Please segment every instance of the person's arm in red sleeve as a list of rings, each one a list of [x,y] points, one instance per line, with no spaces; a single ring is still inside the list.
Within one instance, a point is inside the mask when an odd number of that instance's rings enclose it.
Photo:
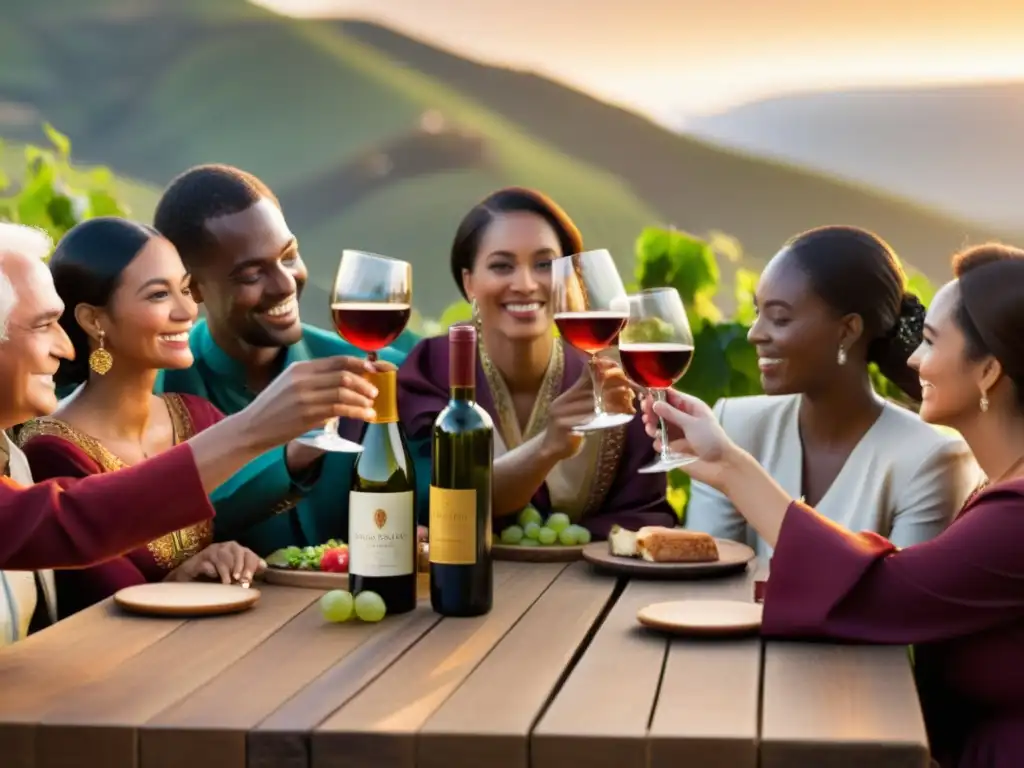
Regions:
[[[6,478],[0,478],[0,569],[29,570],[86,566],[114,557],[167,533],[213,518],[213,512],[189,444],[183,444],[138,465],[118,471],[78,479],[56,478],[25,488]]]

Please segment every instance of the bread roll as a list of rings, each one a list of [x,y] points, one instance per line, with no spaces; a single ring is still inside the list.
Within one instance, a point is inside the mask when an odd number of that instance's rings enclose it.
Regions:
[[[719,560],[719,555],[715,541],[709,534],[678,528],[654,527],[648,526],[640,529],[636,536],[636,546],[638,555],[648,562],[667,563],[687,563],[714,562]]]

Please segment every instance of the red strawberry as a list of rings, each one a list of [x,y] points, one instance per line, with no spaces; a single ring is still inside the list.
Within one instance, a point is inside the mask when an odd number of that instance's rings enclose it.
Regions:
[[[348,549],[340,547],[326,550],[323,554],[320,563],[320,570],[325,572],[344,573],[348,573],[349,557]]]

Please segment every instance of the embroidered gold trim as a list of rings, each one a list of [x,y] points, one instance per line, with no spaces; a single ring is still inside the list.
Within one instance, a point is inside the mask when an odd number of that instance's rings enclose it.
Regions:
[[[560,340],[555,339],[547,368],[526,426],[525,431],[521,430],[510,392],[504,379],[487,353],[481,338],[478,344],[478,351],[485,376],[498,412],[499,429],[507,449],[512,450],[541,432],[547,426],[549,407],[556,396],[564,374],[564,352]]]
[[[45,435],[56,436],[77,446],[92,458],[104,472],[112,472],[129,466],[91,436],[54,417],[42,417],[28,422],[19,433],[18,442],[21,447],[35,437]],[[172,570],[207,546],[212,540],[212,524],[208,521],[169,534],[150,542],[147,547],[158,566],[168,571]],[[174,445],[189,439],[194,435],[194,425],[189,412],[182,399],[177,394],[169,393],[162,395],[172,422]]]
[[[590,489],[582,514],[585,517],[597,512],[603,503],[617,474],[625,446],[625,439],[628,425],[602,430],[600,436],[601,442],[598,453],[598,457],[580,491]]]

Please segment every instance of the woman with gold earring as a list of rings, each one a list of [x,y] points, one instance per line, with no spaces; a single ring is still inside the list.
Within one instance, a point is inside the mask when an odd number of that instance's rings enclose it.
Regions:
[[[224,418],[207,400],[189,395],[151,393],[159,370],[189,367],[193,361],[188,338],[198,311],[189,291],[189,278],[174,247],[151,227],[112,217],[87,220],[69,231],[58,245],[49,265],[66,310],[59,321],[75,348],[75,359],[62,361],[55,379],[58,386],[77,386],[52,415],[25,423],[18,436],[36,482],[53,477],[78,477],[116,471],[138,463],[187,439]],[[233,541],[214,543],[210,521],[168,535],[102,565],[56,573],[57,603],[62,618],[103,599],[118,589],[138,583],[161,580],[189,580],[204,577],[247,584],[264,565],[257,555]],[[219,513],[224,506],[259,498],[253,509],[266,508],[268,499],[284,499],[295,491],[280,453],[274,452],[254,462],[227,485],[230,490],[212,496]],[[146,514],[142,508],[129,513]]]
[[[634,530],[643,525],[675,525],[678,519],[666,499],[666,477],[643,476],[636,471],[655,457],[638,416],[628,425],[583,438],[572,429],[593,415],[594,395],[585,357],[555,337],[551,303],[551,260],[583,251],[581,235],[566,214],[552,200],[533,190],[513,188],[498,190],[472,209],[459,226],[451,251],[451,270],[457,287],[470,302],[479,340],[477,398],[496,423],[493,504],[496,531],[514,521],[516,513],[531,504],[544,514],[558,510],[589,529],[594,538],[604,538],[615,523]],[[430,476],[430,428],[449,398],[447,337],[421,340],[398,371],[400,413],[417,456],[417,476],[425,486]],[[598,358],[605,406],[611,412],[635,413],[635,394],[615,360]]]

